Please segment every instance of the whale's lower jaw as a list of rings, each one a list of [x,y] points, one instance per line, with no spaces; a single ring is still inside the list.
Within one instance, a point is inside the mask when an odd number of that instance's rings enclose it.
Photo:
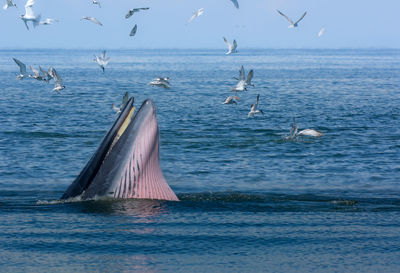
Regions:
[[[98,169],[94,174],[92,179],[83,187],[79,195],[82,200],[99,197],[120,198],[153,199],[160,200],[178,201],[177,197],[167,183],[161,171],[159,159],[159,132],[154,103],[150,100],[146,100],[134,118],[130,120],[132,114],[126,114],[126,111],[134,111],[131,109],[124,109],[119,118],[123,118],[127,120],[120,122],[118,128],[114,128],[117,133],[112,139],[104,157]],[[63,198],[74,197],[64,194]]]

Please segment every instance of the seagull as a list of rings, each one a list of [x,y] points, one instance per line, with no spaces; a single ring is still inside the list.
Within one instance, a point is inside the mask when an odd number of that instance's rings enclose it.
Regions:
[[[56,22],[58,22],[58,20],[49,18],[45,19],[47,20],[41,21],[40,20],[39,25],[48,25],[52,24]]]
[[[169,78],[167,77],[168,78],[164,78],[158,77],[160,78],[156,78],[152,80],[149,84],[150,85],[154,87],[155,86],[163,87],[163,88],[167,89],[171,88],[169,86],[170,82],[169,84]]]
[[[17,77],[18,80],[25,78],[23,77],[27,75],[26,69],[26,65],[17,59],[15,58],[13,58],[13,59],[17,65],[18,65],[20,69],[20,73]]]
[[[277,11],[277,12],[288,20],[290,24],[289,27],[289,28],[293,28],[298,27],[298,23],[304,18],[307,12],[303,12],[305,13],[295,22],[294,22],[287,16],[278,10]]]
[[[130,34],[130,36],[135,36],[137,29],[137,24],[135,24],[135,25],[131,31]]]
[[[228,96],[223,103],[224,104],[237,104],[236,100],[237,100],[241,99],[236,96]]]
[[[188,23],[189,23],[197,17],[203,14],[204,13],[204,9],[202,8],[198,9],[200,10],[194,11],[192,16],[189,20]]]
[[[233,47],[229,42],[224,36],[223,38],[228,47],[228,51],[225,54],[237,53],[236,47],[237,49],[237,44],[236,40],[233,40]]]
[[[239,4],[237,0],[231,0],[234,5],[238,10],[239,8]]]
[[[12,0],[6,0],[6,3],[3,7],[4,10],[6,10],[10,7],[14,7],[13,6],[17,7],[15,3],[14,4]]]
[[[53,78],[55,83],[55,87],[54,87],[53,91],[57,91],[58,92],[64,89],[65,87],[66,86],[62,85],[62,79],[53,67],[50,67],[50,74]]]
[[[95,4],[99,6],[100,9],[101,7],[101,5],[99,1],[97,0],[92,0],[92,4]]]
[[[319,137],[323,135],[324,134],[313,129],[305,129],[298,132],[298,127],[296,124],[294,116],[289,136],[288,135],[288,139],[294,139],[298,136],[304,136]]]
[[[46,72],[40,65],[39,67],[40,71],[47,79],[44,78],[42,79],[48,83],[52,78],[52,76],[48,73],[50,72]]]
[[[42,76],[41,77],[40,72],[36,69],[34,67],[30,66],[30,69],[33,71],[34,75],[28,75],[29,78],[31,78],[35,79],[39,81],[43,81],[44,80]]]
[[[98,56],[94,55],[95,59],[94,60],[101,68],[103,71],[104,73],[105,68],[109,62],[110,60],[110,58],[105,58],[106,51],[102,51],[102,52],[101,56],[97,57]]]
[[[135,12],[139,12],[141,10],[147,10],[150,8],[148,7],[144,8],[138,8],[130,9],[126,15],[125,16],[126,19],[130,18]]]
[[[238,81],[237,85],[233,88],[230,90],[237,92],[243,91],[247,91],[247,85],[254,86],[251,82],[252,78],[253,78],[254,72],[253,70],[250,70],[247,76],[247,78],[245,78],[245,73],[243,65],[242,66],[240,72],[239,78],[234,78],[238,80]]]
[[[120,113],[128,101],[129,100],[129,96],[128,92],[125,92],[124,96],[123,97],[122,102],[120,107],[115,106],[114,102],[113,104],[112,102],[112,106],[113,110],[117,112],[118,113]]]
[[[259,109],[257,109],[258,107],[260,95],[258,93],[257,98],[257,99],[256,103],[251,105],[251,109],[249,113],[248,112],[248,117],[254,116],[256,114],[260,113],[264,115],[263,111]]]
[[[27,22],[30,21],[31,21],[34,27],[35,27],[39,24],[41,16],[40,15],[36,16],[34,16],[34,13],[32,8],[35,3],[35,0],[28,0],[25,5],[25,15],[21,15],[20,17],[23,21],[27,29],[29,30],[29,28]]]
[[[103,26],[103,24],[95,18],[93,17],[89,17],[85,16],[80,20],[85,20],[83,19],[87,20],[92,21],[92,22],[101,26]]]
[[[319,31],[318,36],[319,37],[321,37],[324,33],[325,31],[325,27],[324,27]]]

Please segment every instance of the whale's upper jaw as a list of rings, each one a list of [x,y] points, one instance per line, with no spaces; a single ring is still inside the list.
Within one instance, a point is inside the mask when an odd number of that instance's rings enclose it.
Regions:
[[[71,185],[63,196],[63,199],[76,196],[80,196],[83,199],[87,199],[104,196],[114,198],[133,198],[166,200],[177,201],[178,199],[165,180],[159,164],[159,134],[155,104],[150,100],[146,100],[142,105],[137,114],[132,118],[133,109],[133,101],[130,100],[125,107],[95,154],[79,176]],[[99,153],[104,155],[95,157]],[[106,139],[110,133],[110,138]],[[89,173],[86,176],[84,172]]]

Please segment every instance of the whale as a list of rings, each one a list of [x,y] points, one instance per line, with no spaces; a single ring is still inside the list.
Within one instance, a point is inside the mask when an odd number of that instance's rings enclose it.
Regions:
[[[164,178],[160,165],[159,152],[159,129],[156,114],[156,108],[154,102],[149,99],[145,100],[135,115],[134,99],[132,96],[122,109],[111,128],[101,142],[96,151],[76,178],[67,189],[61,197],[62,200],[73,198],[79,198],[79,200],[87,200],[101,198],[148,199],[174,201],[179,201],[179,200]]]

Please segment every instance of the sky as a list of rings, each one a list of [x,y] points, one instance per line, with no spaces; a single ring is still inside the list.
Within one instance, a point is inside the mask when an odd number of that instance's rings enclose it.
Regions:
[[[230,0],[100,0],[102,8],[92,4],[92,0],[37,0],[33,8],[36,15],[41,14],[42,19],[52,18],[60,21],[53,25],[33,27],[28,31],[19,16],[25,12],[24,7],[26,1],[14,0],[19,8],[0,9],[0,49],[52,48],[81,49],[110,49],[175,48],[189,49],[194,48],[226,48],[222,36],[231,41],[236,38],[239,48],[400,48],[400,30],[398,22],[398,14],[400,10],[400,0],[239,0],[240,9],[236,9]],[[306,10],[308,15],[299,23],[299,28],[289,29],[287,20],[277,13],[278,9],[296,21]],[[137,13],[125,20],[125,15],[130,8],[149,7],[151,9]],[[103,23],[102,27],[88,21],[81,21],[82,16],[93,16]],[[187,23],[193,12],[200,8],[204,8],[204,14],[191,22]],[[138,27],[136,36],[129,38],[129,33],[136,23]],[[326,32],[320,37],[316,34],[324,27]],[[0,0],[1,7],[7,0]]]

